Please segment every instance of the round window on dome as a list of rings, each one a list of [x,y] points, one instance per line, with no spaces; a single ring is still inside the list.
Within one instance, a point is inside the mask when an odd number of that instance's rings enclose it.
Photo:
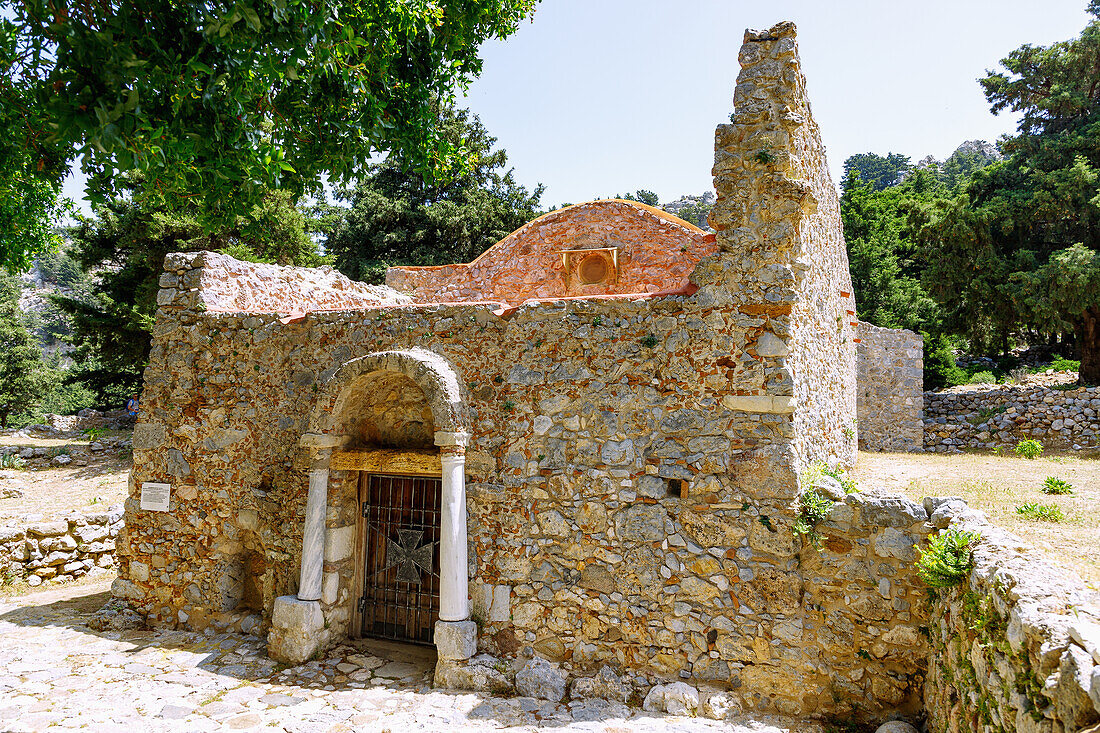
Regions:
[[[583,284],[596,284],[606,281],[608,274],[608,267],[605,258],[595,253],[584,258],[580,263],[578,269],[579,278]]]

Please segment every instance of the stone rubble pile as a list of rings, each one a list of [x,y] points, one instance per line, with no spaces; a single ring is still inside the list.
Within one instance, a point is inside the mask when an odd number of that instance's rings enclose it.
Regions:
[[[1003,385],[969,385],[965,388],[924,393],[924,449],[936,452],[953,452],[966,448],[988,449],[1015,446],[1020,440],[1033,439],[1040,441],[1045,448],[1082,450],[1100,446],[1100,387],[1084,387],[1060,388],[1035,383],[1029,378],[1025,384]]]
[[[0,455],[15,455],[27,462],[30,468],[44,468],[48,466],[57,467],[71,465],[79,467],[87,466],[92,462],[128,452],[132,447],[131,439],[117,436],[107,436],[86,444],[68,445],[49,447],[0,446]],[[28,431],[24,430],[14,434],[15,437],[28,437]]]
[[[120,504],[104,512],[85,514],[72,513],[64,517],[47,520],[41,515],[26,515],[22,522],[0,527],[0,579],[7,581],[22,579],[30,586],[39,586],[44,580],[65,581],[114,567],[115,540],[123,526],[123,512]]]
[[[27,429],[40,429],[49,428],[53,434],[64,433],[79,433],[87,429],[98,428],[113,430],[120,430],[132,428],[134,420],[125,409],[102,411],[91,409],[84,409],[73,415],[61,415],[50,413],[45,415],[46,425],[39,425],[31,426]]]

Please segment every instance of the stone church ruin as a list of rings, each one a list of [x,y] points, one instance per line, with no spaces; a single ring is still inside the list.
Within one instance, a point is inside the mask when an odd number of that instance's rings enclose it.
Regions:
[[[964,694],[960,682],[927,675],[930,650],[958,635],[936,626],[912,565],[934,514],[966,509],[839,492],[816,545],[795,532],[807,468],[817,462],[850,467],[858,447],[856,348],[864,342],[855,312],[836,194],[805,90],[793,24],[745,36],[731,122],[715,130],[713,235],[662,211],[627,201],[597,201],[557,210],[525,225],[468,265],[391,268],[385,289],[353,282],[332,271],[243,263],[215,253],[181,253],[166,258],[152,348],[134,441],[134,466],[114,592],[156,624],[230,627],[267,635],[272,657],[297,664],[348,638],[373,637],[436,645],[438,685],[505,690],[535,669],[564,694],[566,674],[586,680],[606,665],[639,684],[681,681],[716,692],[728,710],[881,718],[919,713],[931,698],[948,712]],[[918,431],[920,344],[880,344],[898,358],[897,381],[879,368],[877,391],[916,390]]]

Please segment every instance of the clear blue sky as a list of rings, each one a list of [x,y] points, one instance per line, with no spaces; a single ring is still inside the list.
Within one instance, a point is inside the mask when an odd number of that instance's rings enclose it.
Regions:
[[[821,127],[835,179],[846,156],[861,152],[901,152],[917,160],[929,154],[943,160],[963,139],[994,139],[1016,127],[1013,115],[992,116],[976,80],[1022,43],[1047,44],[1076,36],[1086,23],[1085,0],[925,0],[921,2],[822,0],[543,0],[533,18],[508,40],[488,42],[482,49],[485,69],[465,100],[507,151],[518,178],[524,185],[546,184],[545,205],[582,201],[645,188],[658,192],[662,202],[709,189],[714,125],[728,120],[738,67],[736,59],[745,27],[764,28],[784,19],[798,24],[800,49],[814,113]],[[65,191],[79,201],[83,182],[70,180]]]
[[[738,67],[736,59],[745,27],[765,28],[781,20],[795,21],[812,107],[823,134],[835,180],[846,157],[859,152],[900,152],[918,160],[929,154],[943,160],[966,138],[991,140],[1016,128],[1013,115],[992,116],[976,79],[1023,43],[1046,44],[1076,36],[1088,21],[1084,0],[970,0],[903,2],[884,0],[783,1],[705,0],[543,0],[533,19],[507,40],[483,46],[484,70],[465,100],[505,149],[521,183],[547,185],[544,204],[572,203],[644,188],[658,192],[662,202],[710,189],[714,125],[728,120]]]

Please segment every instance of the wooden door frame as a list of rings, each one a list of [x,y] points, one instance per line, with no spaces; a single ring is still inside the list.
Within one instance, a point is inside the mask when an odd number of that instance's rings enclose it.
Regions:
[[[366,548],[368,528],[361,508],[364,501],[364,478],[373,474],[405,476],[417,478],[442,479],[442,467],[439,450],[433,449],[373,449],[358,451],[333,451],[329,465],[335,470],[356,471],[356,538],[352,587],[354,592],[350,594],[349,602],[351,606],[349,637],[353,639],[362,638],[363,615],[359,608],[359,599],[363,596],[365,581]]]

